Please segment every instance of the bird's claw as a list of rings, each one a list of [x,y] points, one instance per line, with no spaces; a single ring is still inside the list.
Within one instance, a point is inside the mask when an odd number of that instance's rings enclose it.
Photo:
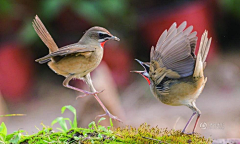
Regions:
[[[90,92],[84,92],[85,94],[77,96],[76,99],[85,97],[89,95],[95,95],[103,92],[105,90],[100,90],[102,91]]]
[[[110,118],[119,122],[122,122],[122,120],[117,117],[113,115],[109,112],[104,113],[106,114],[99,115],[95,117],[96,118],[94,119],[99,118],[106,116],[109,116]]]

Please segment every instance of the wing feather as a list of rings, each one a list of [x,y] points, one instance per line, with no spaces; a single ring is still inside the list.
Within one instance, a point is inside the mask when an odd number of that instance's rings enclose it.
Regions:
[[[181,23],[178,28],[176,23],[172,24],[168,31],[166,29],[160,37],[154,51],[154,48],[152,48],[150,57],[152,58],[150,59],[158,62],[160,67],[166,67],[166,68],[178,73],[181,77],[186,77],[192,75],[194,70],[195,60],[195,49],[197,41],[197,35],[196,37],[197,32],[192,32],[194,26],[190,26],[186,28],[187,24],[186,22]],[[204,41],[202,45],[208,45],[208,43]]]
[[[167,30],[165,30],[160,37],[158,41],[156,46],[156,50],[160,50],[159,49],[161,46],[164,40],[166,39],[167,35]]]
[[[81,45],[80,47],[78,43],[76,43],[74,44],[68,45],[59,49],[60,50],[51,53],[43,57],[36,60],[34,61],[41,63],[41,64],[46,62],[50,60],[48,59],[58,56],[64,56],[73,54],[78,53],[80,53],[91,52],[95,50],[96,49],[92,47],[88,47]]]

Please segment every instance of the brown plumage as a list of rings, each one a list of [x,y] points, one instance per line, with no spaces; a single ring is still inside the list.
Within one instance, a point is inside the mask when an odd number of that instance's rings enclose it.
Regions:
[[[211,41],[207,36],[207,32],[206,30],[202,36],[198,54],[196,58],[195,54],[195,50],[197,41],[196,31],[192,32],[193,26],[186,27],[186,22],[183,22],[178,28],[175,22],[171,27],[163,32],[158,41],[156,47],[152,47],[150,55],[150,63],[144,63],[138,60],[137,60],[145,69],[145,71],[132,71],[140,74],[149,81],[150,88],[154,96],[162,102],[169,105],[176,106],[184,105],[190,108],[193,112],[193,114],[184,128],[182,132],[184,133],[192,119],[195,114],[198,114],[192,133],[194,133],[195,129],[201,113],[199,109],[196,106],[195,102],[198,97],[202,91],[204,87],[207,80],[204,76],[203,71],[206,65],[205,61],[210,47]]]
[[[48,66],[56,73],[65,77],[66,78],[63,83],[64,86],[71,89],[84,93],[84,95],[78,97],[84,97],[88,95],[94,95],[94,96],[105,111],[107,113],[99,116],[109,115],[108,116],[116,120],[120,121],[121,120],[112,115],[103,104],[98,97],[97,94],[101,92],[97,92],[93,86],[92,81],[90,76],[90,72],[94,70],[100,63],[102,59],[103,55],[103,49],[104,43],[108,40],[115,40],[119,41],[120,39],[112,35],[109,31],[104,28],[96,26],[89,29],[85,33],[79,41],[79,42],[72,44],[59,48],[58,47],[49,33],[41,21],[37,15],[33,22],[33,26],[36,32],[45,44],[49,49],[49,54],[43,57],[36,60],[35,61],[41,64],[48,62]],[[86,91],[69,85],[69,81],[73,78],[77,78],[85,81],[90,88],[91,92]]]

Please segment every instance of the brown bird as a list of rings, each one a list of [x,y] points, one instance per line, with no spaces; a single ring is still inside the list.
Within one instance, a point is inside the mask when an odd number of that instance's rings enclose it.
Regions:
[[[195,55],[195,51],[197,40],[196,31],[192,32],[193,26],[186,27],[187,23],[183,22],[178,28],[175,22],[169,29],[164,31],[160,37],[155,48],[151,47],[150,62],[143,62],[136,60],[144,67],[145,71],[132,71],[142,75],[148,82],[150,86],[151,91],[155,97],[165,104],[175,106],[179,106],[184,105],[190,108],[193,112],[193,113],[186,125],[182,131],[184,133],[194,116],[197,114],[197,118],[192,132],[191,134],[194,134],[195,130],[201,114],[200,110],[196,106],[195,102],[198,97],[202,91],[206,83],[207,79],[204,75],[203,70],[205,69],[206,63],[205,61],[210,47],[211,41],[211,37],[209,40],[207,34],[209,32],[205,31],[202,36],[199,49],[197,56]]]
[[[120,121],[117,117],[112,115],[103,104],[99,98],[98,98],[97,94],[101,92],[97,92],[94,87],[90,76],[90,72],[94,70],[100,63],[102,59],[103,55],[103,48],[106,41],[110,40],[114,40],[119,41],[120,39],[112,35],[109,31],[104,28],[96,26],[89,29],[85,33],[79,41],[79,42],[72,44],[59,48],[58,47],[49,33],[37,15],[33,22],[33,26],[36,32],[41,39],[49,49],[49,54],[43,57],[36,60],[35,61],[41,64],[48,62],[48,66],[56,73],[67,78],[63,82],[63,86],[77,91],[85,94],[78,97],[84,97],[88,95],[93,95],[102,107],[107,114],[96,116],[101,117],[107,115],[111,118]],[[80,79],[86,82],[89,87],[91,92],[80,89],[69,85],[70,80],[74,78]]]

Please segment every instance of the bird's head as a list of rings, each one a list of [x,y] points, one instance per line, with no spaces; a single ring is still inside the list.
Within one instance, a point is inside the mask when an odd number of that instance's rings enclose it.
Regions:
[[[143,76],[147,81],[150,86],[151,80],[150,82],[149,69],[149,64],[143,62],[137,59],[135,59],[136,61],[144,67],[144,71],[130,71],[136,73],[137,73]]]
[[[87,30],[81,39],[80,42],[84,43],[99,44],[103,47],[104,47],[105,42],[109,40],[113,40],[120,41],[120,39],[115,36],[113,36],[107,29],[100,27],[97,26],[93,27]]]

